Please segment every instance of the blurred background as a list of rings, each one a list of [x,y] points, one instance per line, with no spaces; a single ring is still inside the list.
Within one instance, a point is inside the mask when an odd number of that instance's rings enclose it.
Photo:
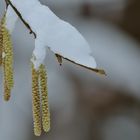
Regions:
[[[140,57],[140,0],[56,0],[41,0],[41,3],[49,6],[60,18],[69,22],[79,30],[88,41],[95,57],[99,68],[104,68],[107,73],[106,77],[98,75],[92,72],[66,61],[64,61],[62,66],[60,67],[55,58],[53,53],[48,50],[47,53],[46,63],[48,74],[49,99],[51,112],[51,131],[47,134],[44,133],[41,137],[35,137],[33,133],[33,125],[31,99],[31,81],[30,60],[34,46],[34,41],[28,30],[24,26],[20,20],[18,22],[12,36],[14,47],[14,62],[15,84],[10,102],[5,103],[2,96],[3,92],[2,75],[2,69],[0,75],[0,140],[83,140],[140,140]],[[1,17],[5,7],[4,0],[0,0],[0,17]]]

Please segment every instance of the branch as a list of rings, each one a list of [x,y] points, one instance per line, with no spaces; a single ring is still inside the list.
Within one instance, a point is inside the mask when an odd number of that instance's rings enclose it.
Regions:
[[[15,6],[14,8],[14,6],[11,2],[10,0],[5,0],[7,6],[10,5],[16,13],[26,27],[30,30],[30,34],[33,34],[36,39],[37,36],[33,30],[31,28],[29,24],[25,21],[20,13],[16,8]]]
[[[87,69],[95,72],[101,75],[103,75],[107,76],[106,72],[102,69],[91,68],[77,63],[69,59],[64,57],[59,54],[55,54],[57,58],[58,59],[58,56],[61,61],[60,65],[61,64],[62,66],[62,58],[72,63],[80,66]],[[59,61],[60,60],[58,60],[58,61]]]
[[[8,4],[7,0],[5,0],[6,5],[6,9],[7,9],[9,4]]]

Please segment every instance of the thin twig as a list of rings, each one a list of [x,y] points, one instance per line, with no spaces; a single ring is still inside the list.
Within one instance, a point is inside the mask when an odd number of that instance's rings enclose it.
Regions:
[[[76,63],[76,62],[64,57],[59,54],[55,54],[55,55],[61,57],[59,58],[64,59],[72,63],[80,66],[87,69],[95,72],[101,75],[103,75],[107,76],[106,72],[102,69],[91,68],[83,65],[81,64]]]
[[[37,36],[33,30],[32,30],[30,26],[23,18],[21,14],[16,8],[15,6],[14,8],[14,6],[11,2],[10,0],[5,0],[6,4],[6,5],[10,5],[16,13],[21,20],[24,24],[30,31],[30,34],[33,34],[36,39]]]
[[[6,9],[7,9],[9,4],[7,4],[9,3],[5,0],[6,5]]]

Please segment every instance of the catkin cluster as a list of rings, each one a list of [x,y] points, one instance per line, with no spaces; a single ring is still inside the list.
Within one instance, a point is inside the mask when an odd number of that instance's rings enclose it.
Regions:
[[[50,128],[50,115],[48,102],[48,98],[47,81],[47,75],[46,70],[44,65],[41,65],[38,70],[34,69],[33,63],[32,65],[32,96],[33,102],[32,100],[33,106],[32,104],[33,112],[34,128],[34,132],[36,136],[40,136],[41,134],[41,128],[43,125],[43,130],[46,132],[48,132]]]
[[[3,67],[4,79],[4,97],[5,101],[8,101],[10,98],[11,91],[13,87],[14,82],[13,79],[13,50],[11,38],[10,34],[7,28],[6,27],[6,22],[5,15],[4,15],[0,23],[0,65],[4,66]]]
[[[42,127],[45,132],[48,132],[50,128],[50,115],[48,103],[48,99],[47,82],[47,75],[46,70],[44,65],[41,65],[37,71],[32,64],[32,104],[33,112],[34,128],[34,132],[36,136],[40,136],[41,135]],[[11,91],[13,87],[14,83],[13,76],[13,53],[11,37],[9,32],[7,28],[6,27],[6,20],[5,15],[4,15],[0,23],[0,66],[4,67],[3,68],[4,82],[4,100],[7,101],[10,99]]]

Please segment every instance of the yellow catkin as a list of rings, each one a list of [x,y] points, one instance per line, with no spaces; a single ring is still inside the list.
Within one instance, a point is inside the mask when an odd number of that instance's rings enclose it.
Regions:
[[[11,90],[8,88],[7,87],[5,83],[4,90],[4,99],[5,101],[9,101],[11,94]]]
[[[39,69],[40,77],[40,81],[41,95],[41,99],[42,113],[42,122],[44,131],[47,132],[50,130],[50,115],[48,101],[48,96],[47,81],[47,75],[46,70],[44,65],[41,65]]]
[[[5,18],[3,18],[4,22],[3,20],[1,31],[2,31],[2,38],[3,36],[2,41],[2,62],[4,73],[4,98],[7,102],[10,98],[11,90],[13,87],[14,82],[13,79],[13,53],[12,44],[11,37],[8,30],[7,29],[5,23]]]
[[[40,136],[41,134],[41,119],[40,112],[41,114],[40,109],[40,102],[39,87],[39,73],[36,69],[35,71],[33,64],[32,66],[32,104],[33,112],[34,128],[34,132],[36,136]]]
[[[2,19],[0,22],[0,67],[2,64],[2,51],[3,45],[3,41],[2,28]]]

